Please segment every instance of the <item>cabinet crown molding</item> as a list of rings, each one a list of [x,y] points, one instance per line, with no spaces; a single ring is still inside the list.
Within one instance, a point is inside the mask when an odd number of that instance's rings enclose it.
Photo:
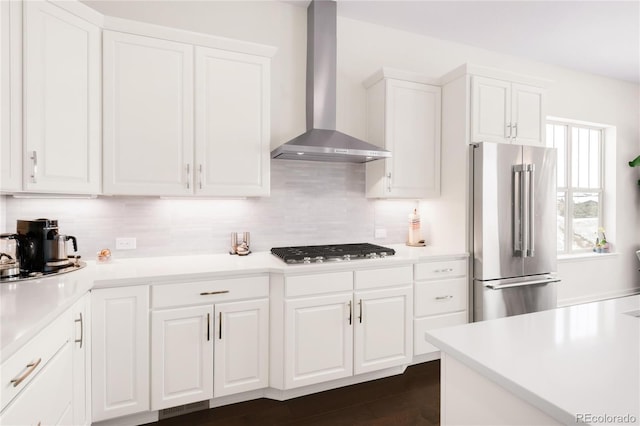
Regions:
[[[389,67],[383,67],[366,79],[362,83],[365,88],[369,88],[378,82],[383,79],[394,79],[432,85],[439,86],[440,82],[438,78],[435,78],[411,71],[407,71]]]
[[[176,42],[180,42],[219,49],[272,58],[277,51],[276,47],[246,41],[242,41],[208,34],[200,33],[153,24],[145,23],[128,19],[105,16],[104,19],[103,29],[116,31],[167,40]]]
[[[555,81],[528,75],[519,74],[504,70],[470,63],[465,63],[439,78],[439,83],[443,86],[465,75],[472,75],[498,79],[542,88],[547,88]]]

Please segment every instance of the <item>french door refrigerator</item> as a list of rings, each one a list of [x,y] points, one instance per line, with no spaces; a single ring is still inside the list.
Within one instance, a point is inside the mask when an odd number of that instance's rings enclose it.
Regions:
[[[472,193],[473,203],[473,278],[474,321],[478,321],[555,308],[557,302],[556,249],[556,149],[548,148],[482,142],[472,145],[473,177]]]

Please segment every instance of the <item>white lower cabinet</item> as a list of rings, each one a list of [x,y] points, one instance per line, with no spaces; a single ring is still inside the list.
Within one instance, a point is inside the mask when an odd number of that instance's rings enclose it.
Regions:
[[[290,300],[285,301],[284,334],[285,338],[284,387],[288,389],[351,376],[353,372],[353,298],[352,293],[345,293]]]
[[[284,277],[275,280],[274,286],[284,286],[281,300],[276,289],[272,302],[272,307],[283,311],[281,315],[271,314],[277,321],[272,330],[272,357],[277,357],[272,362],[272,388],[291,389],[398,366],[410,364],[413,354],[413,309],[412,272],[410,266],[403,267]]]
[[[355,292],[356,308],[358,312],[355,327],[354,352],[354,373],[359,374],[386,368],[410,363],[412,356],[412,343],[413,337],[412,328],[412,286],[403,286],[405,287],[359,292]]]
[[[157,284],[152,286],[151,335],[151,410],[157,410],[268,387],[269,309],[269,278],[265,275],[181,283]]]
[[[214,353],[213,396],[218,397],[268,387],[269,315],[269,303],[267,298],[263,299],[215,304],[215,319],[216,323],[214,341]]]
[[[138,285],[137,286],[97,289],[91,291],[92,333],[91,355],[92,361],[92,422],[99,421],[149,410],[149,285]]]
[[[213,305],[206,305],[174,309],[152,311],[151,319],[151,410],[158,410],[191,402],[213,398],[213,340],[211,323],[213,312]]]
[[[424,337],[427,330],[467,323],[469,318],[468,301],[469,285],[467,275],[467,258],[455,258],[429,262],[424,262],[414,265],[414,337],[413,352],[415,356],[435,353],[440,350],[426,341]]]
[[[88,404],[89,397],[85,387],[89,380],[87,366],[89,361],[85,345],[89,331],[85,326],[87,304],[85,297],[64,312],[2,364],[0,371],[2,383],[0,418],[0,425],[71,425],[90,424]],[[77,321],[80,313],[83,313],[81,321]]]
[[[73,382],[73,425],[91,425],[91,355],[90,350],[91,346],[90,327],[90,295],[88,293],[71,308],[73,329],[72,334]]]

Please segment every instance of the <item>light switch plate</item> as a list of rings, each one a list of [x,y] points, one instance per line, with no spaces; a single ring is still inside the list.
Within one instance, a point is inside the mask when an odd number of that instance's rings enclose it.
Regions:
[[[116,238],[116,250],[132,250],[136,249],[137,245],[137,239],[134,237],[118,237],[120,238]]]

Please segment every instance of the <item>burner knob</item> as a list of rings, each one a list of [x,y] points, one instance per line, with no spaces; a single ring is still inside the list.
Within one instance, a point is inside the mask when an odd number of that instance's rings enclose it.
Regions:
[[[311,263],[311,258],[309,257],[304,257],[303,259],[303,263],[307,264]]]
[[[370,253],[366,256],[369,257],[370,259],[374,259],[378,258],[378,254],[376,253]]]
[[[318,263],[323,263],[324,259],[324,257],[322,256],[319,256],[315,257],[315,262]]]
[[[343,260],[349,261],[351,260],[351,256],[350,254],[346,254],[343,256]]]
[[[387,252],[383,252],[385,251],[381,252],[380,253],[380,257],[382,258],[386,258],[387,256]]]

